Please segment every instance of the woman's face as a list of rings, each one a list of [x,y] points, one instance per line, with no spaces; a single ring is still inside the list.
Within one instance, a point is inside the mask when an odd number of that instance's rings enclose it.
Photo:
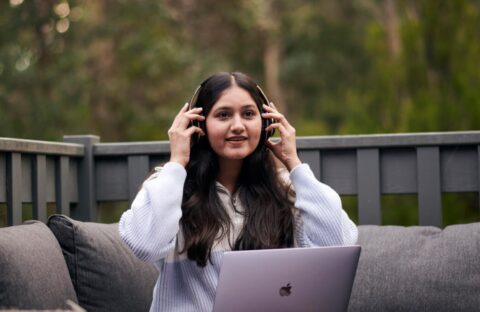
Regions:
[[[219,99],[212,107],[206,119],[206,125],[208,141],[220,160],[241,160],[253,153],[259,143],[261,135],[262,120],[259,109],[253,99],[247,91],[235,85],[225,90]]]

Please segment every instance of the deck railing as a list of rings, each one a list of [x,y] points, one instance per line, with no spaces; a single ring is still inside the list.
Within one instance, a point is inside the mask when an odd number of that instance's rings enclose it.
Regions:
[[[442,226],[442,192],[480,192],[480,131],[460,132],[333,136],[299,137],[297,142],[300,158],[309,163],[317,178],[331,186],[342,195],[356,195],[358,199],[358,224],[381,224],[381,196],[385,194],[416,194],[418,199],[418,219],[420,225]],[[55,203],[55,212],[70,214],[78,220],[97,221],[97,204],[101,202],[118,201],[131,201],[152,168],[168,159],[169,145],[167,141],[116,143],[101,143],[99,137],[89,135],[85,136],[65,136],[62,143],[0,138],[0,205],[7,205],[7,225],[22,223],[22,203],[33,203],[33,218],[45,221],[47,217],[47,203]]]
[[[0,204],[6,204],[6,219],[8,225],[18,224],[22,222],[22,203],[32,203],[32,218],[43,221],[47,221],[47,203],[55,203],[55,209],[56,213],[70,214],[70,203],[78,200],[78,185],[76,179],[78,171],[78,164],[85,156],[84,145],[63,143],[26,140],[18,139],[0,138]]]

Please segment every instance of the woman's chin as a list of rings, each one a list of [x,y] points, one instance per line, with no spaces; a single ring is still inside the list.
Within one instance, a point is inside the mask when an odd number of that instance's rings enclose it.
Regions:
[[[236,152],[228,153],[222,154],[224,155],[219,155],[219,158],[221,158],[225,160],[234,161],[242,160],[249,156],[252,153],[237,151]]]

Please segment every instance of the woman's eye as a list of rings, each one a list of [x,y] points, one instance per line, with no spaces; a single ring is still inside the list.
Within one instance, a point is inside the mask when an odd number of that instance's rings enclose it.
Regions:
[[[221,112],[220,111],[217,115],[217,117],[221,119],[225,119],[229,117],[229,113],[225,111]]]
[[[248,118],[251,118],[255,116],[255,112],[253,111],[248,110],[250,111],[245,111],[244,115]]]

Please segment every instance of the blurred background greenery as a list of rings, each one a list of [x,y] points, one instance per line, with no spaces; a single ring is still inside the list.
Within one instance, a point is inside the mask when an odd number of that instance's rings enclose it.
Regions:
[[[439,1],[435,0],[362,0],[340,1],[314,0],[200,0],[129,1],[47,0],[10,0],[0,2],[0,136],[33,139],[60,140],[64,134],[97,134],[104,141],[166,140],[171,120],[199,82],[216,71],[242,71],[254,76],[296,128],[298,135],[313,135],[468,130],[480,129],[480,0]],[[479,199],[468,195],[466,219],[478,218],[478,210],[467,208]],[[416,223],[415,214],[406,212],[404,224]],[[345,198],[346,203],[355,206],[356,200]],[[456,203],[459,199],[444,199],[449,202]]]

